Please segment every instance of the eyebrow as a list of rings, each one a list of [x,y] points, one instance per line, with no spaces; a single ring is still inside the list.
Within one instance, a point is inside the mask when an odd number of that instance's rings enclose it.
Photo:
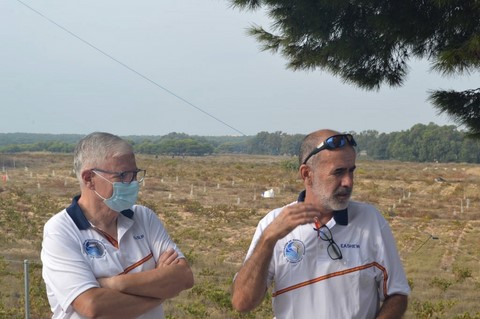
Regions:
[[[334,169],[333,172],[334,173],[338,173],[346,171],[348,171],[352,172],[356,169],[356,165],[353,166],[349,168],[347,167],[339,167]]]

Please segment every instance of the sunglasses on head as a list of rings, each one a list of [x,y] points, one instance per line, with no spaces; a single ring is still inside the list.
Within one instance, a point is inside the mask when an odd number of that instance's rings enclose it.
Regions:
[[[305,159],[302,164],[304,164],[313,156],[325,149],[331,150],[345,146],[348,142],[351,146],[355,146],[357,145],[352,135],[350,134],[340,134],[338,135],[334,135],[329,137],[324,141],[319,144]]]

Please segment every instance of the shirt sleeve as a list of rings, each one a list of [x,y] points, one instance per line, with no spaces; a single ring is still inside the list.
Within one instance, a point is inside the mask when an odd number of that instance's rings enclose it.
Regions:
[[[149,243],[156,263],[157,262],[161,254],[170,248],[173,248],[177,252],[179,256],[178,258],[185,258],[185,257],[181,250],[171,238],[164,226],[162,222],[154,212],[150,208],[144,207],[146,215],[144,220],[145,224],[144,226],[148,233]]]
[[[272,211],[265,216],[258,224],[250,245],[245,258],[245,262],[252,254],[260,238],[264,231],[271,222],[276,218],[283,208],[279,208]],[[275,257],[276,249],[274,249],[271,260],[269,264],[267,283],[268,286],[270,286],[274,279],[275,273]]]
[[[51,293],[58,302],[65,313],[72,309],[70,307],[74,299],[86,290],[100,286],[97,281],[86,258],[82,252],[81,242],[76,242],[74,237],[67,235],[67,232],[61,224],[53,222],[45,224],[41,255],[42,265],[42,276]]]
[[[385,268],[387,278],[384,282],[384,275],[382,276],[382,280],[379,284],[379,291],[381,300],[383,301],[385,297],[395,294],[409,295],[410,289],[402,264],[392,232],[387,222],[379,212],[377,215],[379,220],[381,237],[378,241],[379,253],[378,259]]]

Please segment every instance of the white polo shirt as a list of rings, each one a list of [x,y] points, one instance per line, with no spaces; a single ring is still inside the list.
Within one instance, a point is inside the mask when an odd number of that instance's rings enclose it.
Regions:
[[[90,288],[100,287],[96,278],[109,277],[130,272],[134,273],[154,269],[159,256],[169,248],[174,248],[183,259],[184,256],[171,239],[156,214],[147,207],[135,205],[130,209],[121,212],[117,220],[118,242],[107,235],[103,235],[91,225],[84,215],[77,203],[80,196],[76,196],[69,207],[54,216],[45,224],[42,244],[41,259],[43,264],[42,275],[46,285],[47,293],[54,319],[59,318],[84,318],[72,310],[71,304],[76,297]],[[161,305],[138,318],[145,319],[164,318],[163,307]]]
[[[410,289],[397,250],[393,236],[385,219],[372,205],[351,201],[346,210],[335,212],[334,217],[327,224],[331,231],[333,239],[340,248],[343,258],[338,260],[332,260],[327,253],[328,242],[318,237],[313,224],[299,226],[285,237],[277,242],[269,268],[268,280],[269,284],[274,283],[273,296],[273,307],[276,319],[302,319],[315,318],[338,319],[367,319],[374,318],[382,302],[388,295],[397,294],[409,295]],[[251,255],[264,229],[280,214],[283,207],[271,211],[259,222],[246,258]],[[302,191],[298,201],[303,201],[304,195]]]

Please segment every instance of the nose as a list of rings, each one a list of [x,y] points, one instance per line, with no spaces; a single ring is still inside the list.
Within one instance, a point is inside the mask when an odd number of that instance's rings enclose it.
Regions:
[[[341,186],[343,187],[352,188],[353,186],[353,181],[354,177],[353,176],[353,172],[347,172],[342,178],[341,182]]]

